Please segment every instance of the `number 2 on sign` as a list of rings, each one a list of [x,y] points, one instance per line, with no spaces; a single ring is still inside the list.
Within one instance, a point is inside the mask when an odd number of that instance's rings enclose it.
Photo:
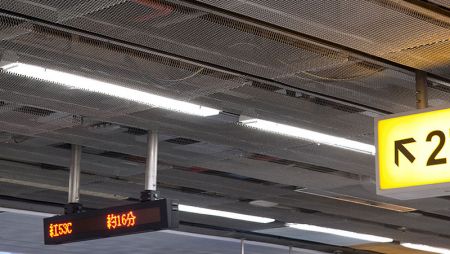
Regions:
[[[443,164],[446,164],[447,160],[446,158],[436,158],[436,157],[442,149],[445,144],[445,136],[444,132],[437,130],[436,130],[429,133],[426,139],[427,142],[431,142],[433,137],[436,136],[439,138],[439,143],[434,150],[427,161],[427,166]]]

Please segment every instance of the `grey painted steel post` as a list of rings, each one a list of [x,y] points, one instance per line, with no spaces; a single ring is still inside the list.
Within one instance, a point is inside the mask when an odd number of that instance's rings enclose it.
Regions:
[[[245,250],[244,245],[245,245],[244,241],[246,240],[242,239],[241,240],[241,254],[245,254]]]
[[[80,166],[81,156],[82,149],[80,145],[76,145],[72,144],[71,149],[71,162],[70,169],[69,184],[68,199],[68,203],[78,203],[79,199],[80,174],[81,168]]]
[[[292,246],[289,246],[289,254],[292,254]]]
[[[427,87],[428,89],[427,80],[427,76],[425,72],[421,71],[416,71],[416,105],[417,109],[423,109],[428,107],[428,102]]]
[[[145,190],[148,191],[156,191],[157,185],[157,171],[158,149],[158,135],[156,131],[149,131],[147,139],[147,156],[145,172]]]

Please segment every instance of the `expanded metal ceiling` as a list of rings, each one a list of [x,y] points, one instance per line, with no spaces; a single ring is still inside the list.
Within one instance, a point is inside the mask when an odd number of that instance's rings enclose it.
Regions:
[[[287,28],[297,32],[326,40],[416,68],[425,70],[444,76],[450,77],[449,67],[450,35],[449,27],[450,18],[444,14],[432,12],[425,8],[412,4],[407,1],[367,0],[328,1],[324,0],[314,1],[268,1],[260,0],[244,1],[234,0],[221,3],[222,8]],[[213,5],[217,5],[216,1],[202,0],[200,1]],[[440,3],[446,5],[445,1]]]
[[[374,190],[374,156],[349,151],[253,130],[238,124],[239,115],[245,115],[302,127],[371,144],[373,140],[373,117],[415,109],[415,78],[412,67],[426,71],[433,77],[429,84],[429,105],[434,106],[449,105],[450,89],[446,82],[450,77],[449,18],[408,2],[376,0],[364,1],[230,1],[88,0],[84,1],[4,0],[0,2],[0,66],[15,61],[43,66],[177,99],[185,100],[223,110],[219,115],[205,118],[180,114],[101,94],[65,87],[42,80],[0,71],[0,179],[4,187],[0,187],[0,194],[24,198],[31,196],[45,202],[65,202],[65,193],[61,192],[69,161],[69,143],[84,145],[83,166],[86,182],[82,187],[98,194],[85,196],[87,204],[96,207],[117,202],[108,195],[131,197],[141,189],[147,129],[160,129],[160,183],[164,194],[195,204],[276,217],[281,221],[304,221],[381,234],[388,234],[397,239],[419,240],[444,246],[449,238],[450,199],[441,198],[401,202],[375,196]],[[263,199],[280,205],[269,209],[251,206],[249,201]],[[386,209],[386,205],[396,204],[419,212],[401,213]],[[46,178],[55,171],[54,179]]]

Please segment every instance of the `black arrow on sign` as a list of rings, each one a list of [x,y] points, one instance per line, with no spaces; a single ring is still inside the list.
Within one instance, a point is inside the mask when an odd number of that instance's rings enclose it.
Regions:
[[[411,163],[414,162],[415,158],[405,147],[404,145],[410,143],[416,142],[414,138],[410,138],[406,139],[400,140],[395,141],[395,162],[398,167],[399,165],[399,150]]]

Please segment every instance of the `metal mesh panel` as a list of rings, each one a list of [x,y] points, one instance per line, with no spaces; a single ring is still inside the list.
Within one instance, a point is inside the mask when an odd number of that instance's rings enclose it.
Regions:
[[[420,47],[424,45],[437,44],[449,39],[450,33],[448,18],[436,16],[425,11],[401,4],[395,1],[377,0],[358,1],[354,0],[342,1],[270,1],[256,0],[243,2],[239,1],[227,1],[226,5],[217,1],[201,0],[206,3],[219,6],[226,9],[313,36],[353,48],[410,66],[450,77],[448,70],[442,70],[447,64],[440,65],[436,63],[427,65],[434,62],[434,56],[443,54],[448,65],[448,48],[435,47],[429,50],[434,53],[423,57],[420,61],[414,57],[414,52],[402,52],[406,49]],[[399,57],[396,53],[410,55],[407,57]],[[446,5],[447,2],[441,4]]]
[[[61,22],[65,24],[100,34],[208,62],[257,75],[278,80],[299,88],[307,88],[317,92],[356,101],[375,108],[390,109],[395,112],[407,110],[414,106],[414,101],[405,99],[414,97],[413,83],[398,90],[392,81],[392,87],[378,85],[390,82],[392,77],[384,75],[385,68],[350,56],[345,53],[273,32],[194,9],[161,1],[127,1],[114,4],[108,4],[94,12],[83,12]],[[242,85],[244,81],[233,77],[210,79],[209,71],[196,66],[180,66],[179,62],[174,65],[178,68],[169,68],[165,65],[174,66],[173,62],[161,64],[165,60],[149,61],[137,58],[136,54],[142,57],[142,53],[137,53],[111,45],[73,36],[51,39],[64,41],[54,45],[44,38],[55,32],[48,29],[34,28],[38,35],[22,35],[13,48],[26,43],[28,47],[35,47],[34,42],[42,36],[40,44],[47,44],[46,49],[55,53],[55,48],[60,48],[58,59],[65,57],[71,65],[83,67],[88,64],[90,69],[102,69],[104,73],[94,74],[118,73],[117,78],[138,80],[142,82],[151,81],[169,95],[187,98],[223,91]],[[359,15],[352,15],[358,20],[348,20],[344,13],[366,13],[367,5],[380,11],[387,11],[380,18],[386,26],[395,17],[402,20],[401,24],[414,24],[417,20],[442,28],[444,23],[424,21],[423,17],[411,17],[385,3],[367,3],[361,4],[317,2],[302,6],[303,12],[296,13],[311,18],[315,18],[329,26],[338,21],[340,25],[368,27],[385,31],[383,39],[378,41],[372,40],[370,50],[389,44],[388,53],[398,48],[398,41],[390,39],[388,29],[383,30],[379,22],[369,23],[361,21]],[[264,3],[273,7],[264,9],[261,3],[252,5],[249,1],[240,11],[258,8],[263,8],[260,15],[267,14],[276,7],[288,13],[288,7],[299,8],[287,2]],[[28,14],[29,9],[12,3],[4,7]],[[326,13],[334,12],[338,9],[339,19],[317,14],[317,10],[322,10]],[[287,20],[272,13],[273,23]],[[34,50],[33,55],[42,52],[42,46]],[[81,55],[84,59],[70,60],[75,55]],[[225,4],[225,7],[234,7],[243,5]],[[373,98],[384,94],[389,95],[381,98]],[[56,12],[63,12],[63,5]],[[402,14],[408,16],[404,22]],[[48,62],[55,62],[56,57]],[[87,57],[92,63],[86,62]],[[423,35],[419,39],[427,38]],[[306,25],[301,29],[307,29]]]
[[[409,63],[410,65],[420,69],[424,70],[444,76],[449,76],[450,71],[450,36],[446,39],[436,41],[432,41],[425,44],[416,45],[408,48],[404,48],[394,52],[391,52],[386,55],[388,58],[397,62]]]
[[[62,23],[131,42],[155,48],[281,81],[294,87],[303,88],[386,110],[403,111],[414,108],[414,81],[412,76],[391,70],[325,47],[292,38],[193,9],[158,1],[136,2],[132,1],[108,5],[94,12],[84,13],[79,17],[73,16]],[[182,99],[189,99],[233,112],[297,125],[370,143],[372,139],[372,114],[360,109],[270,85],[257,82],[183,61],[143,52],[110,42],[100,41],[15,18],[1,16],[2,31],[8,31],[0,44],[3,51],[3,60],[28,62],[68,71],[134,88]],[[307,149],[310,143],[251,130],[235,125],[237,118],[223,115],[207,119],[201,119],[160,110],[115,98],[61,87],[47,82],[1,73],[2,89],[0,98],[28,105],[146,129],[157,127],[181,136],[230,145],[264,153],[278,153],[287,147],[292,151],[292,157],[319,152],[320,156],[327,156],[333,148]],[[98,138],[85,137],[86,133],[68,129],[57,131],[50,130],[45,135],[50,138],[62,138],[95,146]],[[430,96],[439,101],[448,101],[448,94],[443,90],[431,89]],[[28,10],[12,3],[9,8],[19,8],[23,13]],[[344,152],[336,152],[336,158],[348,155]],[[131,145],[118,142],[118,147]],[[223,137],[234,137],[230,141]],[[56,13],[64,12],[59,8]],[[266,147],[261,144],[272,144]]]
[[[21,34],[17,37],[1,43],[0,47],[14,52],[15,56],[13,60],[17,60],[60,68],[64,68],[71,71],[76,70],[86,75],[97,76],[102,76],[121,82],[137,86],[141,88],[164,93],[177,97],[188,99],[218,91],[222,91],[243,85],[242,79],[222,73],[212,71],[208,69],[132,50],[106,43],[102,43],[82,37],[78,37],[41,26],[32,26],[27,34]]]
[[[180,21],[175,24],[165,25],[157,24],[164,21],[163,17],[144,22],[138,22],[135,16],[140,17],[136,9],[142,10],[143,6],[137,6],[133,3],[119,5],[81,18],[66,22],[67,24],[88,30],[160,49],[222,65],[235,69],[238,65],[240,70],[254,74],[270,77],[281,75],[295,63],[291,61],[301,62],[309,59],[322,58],[322,62],[339,61],[338,53],[330,50],[321,49],[312,45],[295,45],[299,42],[291,42],[276,35],[257,30],[252,27],[245,27],[238,23],[233,23],[215,16],[202,13],[198,14],[196,10],[175,9],[169,18]],[[117,20],[119,13],[124,19]],[[327,55],[329,59],[324,59],[321,55]],[[195,15],[188,19],[183,16]],[[97,25],[92,27],[92,21]],[[114,30],[110,29],[113,24]]]
[[[342,106],[290,91],[280,94],[276,87],[271,93],[263,92],[265,84],[247,83],[262,90],[249,89],[245,86],[239,89],[245,82],[242,78],[174,60],[59,31],[43,26],[22,22],[18,19],[3,17],[2,22],[8,28],[20,25],[27,27],[27,32],[0,42],[5,51],[4,56],[8,59],[40,64],[107,80],[127,86],[187,99],[194,98],[207,105],[217,105],[234,112],[288,122],[333,134],[337,134],[370,142],[372,126],[371,115],[360,110]],[[302,60],[296,62],[288,74],[284,73],[278,79],[292,85],[330,94],[338,93],[344,98],[395,111],[403,111],[414,107],[412,80],[411,76],[395,72],[354,58],[344,57],[339,53],[307,44],[290,41],[282,41],[279,45],[292,46],[308,53]],[[147,110],[148,107],[119,99],[91,93],[59,87],[54,85],[4,73],[1,77],[4,89],[1,94],[2,99],[43,107],[53,108],[74,114],[103,119],[122,119],[121,123],[136,126],[148,126],[143,117],[135,123],[132,119],[139,115],[131,113]],[[431,90],[430,95],[444,101],[448,98],[445,92],[435,93]],[[273,34],[263,35],[264,40],[274,40]],[[241,27],[238,31],[245,31],[250,27]],[[185,9],[180,9],[180,13],[190,13]],[[128,114],[133,118],[119,118]],[[261,38],[259,29],[255,38]],[[328,114],[324,113],[323,107],[327,107]],[[188,117],[182,121],[193,121]],[[149,113],[161,111],[152,109]],[[244,98],[236,99],[236,94]],[[156,117],[161,120],[164,115]],[[402,96],[409,93],[410,97]],[[296,120],[301,115],[301,121]]]
[[[60,22],[71,19],[79,15],[83,15],[103,9],[126,1],[128,0],[88,0],[66,1],[40,0],[31,1],[3,0],[0,6],[7,6],[7,9],[14,11],[25,13],[29,15],[54,22]]]
[[[13,102],[4,101],[0,101],[0,122],[2,126],[1,129],[8,132],[15,133],[19,132],[20,134],[29,135],[35,135],[41,133],[64,128],[71,127],[81,124],[81,118],[75,116],[71,114],[40,108],[18,104]]]

